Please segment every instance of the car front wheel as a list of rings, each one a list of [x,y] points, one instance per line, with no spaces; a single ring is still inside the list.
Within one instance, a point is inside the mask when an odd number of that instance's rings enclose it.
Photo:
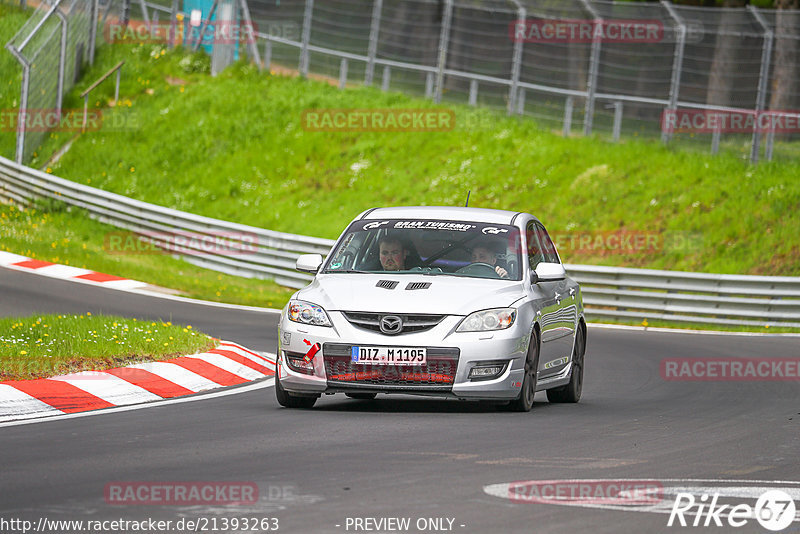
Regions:
[[[281,406],[288,408],[304,408],[308,409],[313,407],[318,397],[314,396],[294,396],[288,393],[281,385],[278,373],[275,374],[275,385],[276,399]]]

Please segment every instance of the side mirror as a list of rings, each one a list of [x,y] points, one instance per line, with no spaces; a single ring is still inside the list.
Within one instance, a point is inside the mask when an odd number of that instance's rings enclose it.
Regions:
[[[305,254],[300,256],[299,256],[296,262],[296,270],[313,274],[317,273],[321,266],[323,261],[322,254]]]
[[[532,276],[532,283],[563,280],[566,276],[566,272],[562,264],[558,263],[551,263],[543,262],[538,264]]]

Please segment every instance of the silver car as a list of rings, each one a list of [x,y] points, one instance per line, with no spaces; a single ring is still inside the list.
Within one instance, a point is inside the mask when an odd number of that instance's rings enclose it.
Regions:
[[[549,402],[577,402],[581,397],[586,330],[580,286],[566,275],[555,247],[543,225],[528,213],[474,208],[436,207],[393,207],[368,210],[358,216],[342,234],[325,261],[319,253],[299,256],[296,269],[317,274],[311,284],[295,293],[280,315],[275,389],[278,402],[285,407],[311,408],[321,394],[343,393],[355,399],[373,399],[377,393],[419,394],[495,402],[519,411],[530,411],[535,392],[546,390]]]

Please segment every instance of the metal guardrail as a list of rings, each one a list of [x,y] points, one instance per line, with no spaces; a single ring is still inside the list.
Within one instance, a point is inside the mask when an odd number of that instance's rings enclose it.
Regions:
[[[149,241],[170,251],[179,252],[186,261],[202,267],[244,277],[273,279],[280,284],[295,288],[304,287],[313,277],[294,270],[295,258],[302,253],[328,253],[335,241],[267,230],[192,214],[151,204],[83,185],[30,168],[0,157],[0,199],[28,205],[37,198],[51,198],[86,210],[94,219],[146,236]],[[728,325],[785,327],[800,328],[800,277],[753,276],[699,273],[567,264],[565,269],[581,284],[587,316],[591,319],[650,319]],[[211,251],[205,246],[204,235],[211,243],[224,236],[224,245],[212,247]],[[169,236],[194,235],[176,247],[176,241]]]

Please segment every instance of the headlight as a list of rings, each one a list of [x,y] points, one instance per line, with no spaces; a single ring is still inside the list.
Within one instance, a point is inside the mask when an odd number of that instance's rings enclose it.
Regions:
[[[294,300],[289,302],[288,313],[288,317],[291,321],[304,324],[319,326],[325,326],[330,327],[332,325],[324,309],[314,304],[302,301],[296,301]]]
[[[511,308],[497,308],[472,313],[464,319],[456,329],[457,332],[466,332],[489,331],[506,329],[513,325],[516,317],[516,310]]]

